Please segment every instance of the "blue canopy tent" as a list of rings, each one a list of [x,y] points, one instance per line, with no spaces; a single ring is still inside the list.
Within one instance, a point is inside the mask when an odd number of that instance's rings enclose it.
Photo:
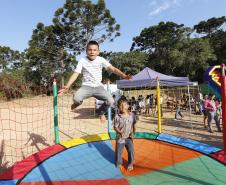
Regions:
[[[177,77],[163,74],[155,71],[147,67],[142,70],[142,71],[135,75],[134,75],[132,80],[120,80],[116,81],[118,89],[125,89],[123,90],[130,89],[135,89],[146,87],[156,87],[157,85],[157,78],[159,79],[160,85],[161,86],[169,87],[180,86],[193,86],[197,85],[197,82],[193,82],[189,81],[188,77]]]
[[[190,94],[190,90],[189,86],[197,86],[198,84],[197,82],[193,82],[189,81],[188,77],[177,77],[163,74],[155,71],[147,67],[142,70],[142,71],[135,75],[134,75],[132,80],[120,80],[116,81],[118,90],[119,89],[122,89],[126,91],[129,90],[127,91],[134,89],[139,89],[146,88],[144,89],[151,88],[155,88],[157,85],[157,78],[158,78],[160,86],[165,87],[182,87],[186,86],[189,96],[189,104],[190,116],[191,114],[191,105]]]

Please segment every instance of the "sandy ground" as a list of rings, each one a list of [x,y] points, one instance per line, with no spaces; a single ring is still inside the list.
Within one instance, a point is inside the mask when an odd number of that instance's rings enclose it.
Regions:
[[[54,144],[54,123],[53,116],[54,118],[53,105],[53,97],[49,96],[39,96],[31,98],[21,99],[8,102],[4,102],[0,103],[0,173],[16,162],[19,161],[36,152]],[[73,138],[91,134],[106,133],[107,131],[107,124],[103,124],[95,114],[95,100],[92,98],[85,100],[81,106],[77,108],[75,112],[70,111],[70,107],[72,103],[72,95],[70,94],[58,98],[58,105],[59,137],[60,141],[69,140]],[[164,111],[164,114],[162,120],[162,132],[181,137],[192,139],[218,147],[223,148],[222,133],[217,132],[209,133],[203,126],[202,120],[204,116],[191,114],[184,112],[185,116],[183,120],[174,120],[174,113]],[[137,131],[152,132],[157,132],[157,118],[152,116],[140,115],[137,125]],[[216,131],[214,123],[214,130]]]

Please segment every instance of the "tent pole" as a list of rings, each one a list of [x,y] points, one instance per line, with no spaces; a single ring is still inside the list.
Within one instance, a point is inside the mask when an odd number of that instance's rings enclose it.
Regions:
[[[190,93],[190,89],[188,84],[187,88],[188,86],[187,91],[188,89],[188,98],[190,99],[188,99],[189,113],[189,117],[191,125],[192,130],[193,132],[193,126],[191,122],[191,104]]]
[[[161,117],[161,109],[160,105],[161,107],[160,102],[160,86],[158,76],[157,78],[157,93],[156,91],[157,95],[157,102],[158,116],[158,133],[160,134],[162,132]]]

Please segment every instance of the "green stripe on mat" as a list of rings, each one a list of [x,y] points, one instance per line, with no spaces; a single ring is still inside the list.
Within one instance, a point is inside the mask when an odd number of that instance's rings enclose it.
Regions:
[[[155,139],[159,136],[158,135],[157,133],[153,133],[141,132],[136,132],[134,138],[136,139],[140,138],[141,139]],[[111,132],[109,133],[110,139],[114,140],[115,138],[116,140],[116,133],[115,132]]]
[[[209,185],[221,185],[226,184],[226,166],[223,165],[214,160],[209,157],[205,156],[201,156],[201,157],[189,160],[169,167],[163,168],[157,171],[156,171],[146,174],[138,176],[131,177],[127,177],[129,184],[134,185],[138,185],[136,184],[143,185],[151,184],[172,185],[182,185],[180,184],[198,185],[202,184]],[[149,169],[152,170],[154,169]]]

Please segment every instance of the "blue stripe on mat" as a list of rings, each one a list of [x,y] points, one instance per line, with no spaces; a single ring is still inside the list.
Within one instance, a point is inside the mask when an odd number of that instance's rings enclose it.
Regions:
[[[164,141],[175,144],[183,146],[205,154],[209,154],[221,150],[221,149],[211,146],[207,144],[201,143],[200,142],[189,139],[181,138],[176,137],[171,135],[165,134],[161,134],[156,138],[159,140]]]
[[[16,184],[18,180],[7,180],[3,181],[0,181],[0,185],[16,185]]]
[[[24,178],[22,182],[52,181],[80,180],[113,179],[122,179],[123,177],[121,173],[115,166],[115,154],[112,148],[111,141],[101,141],[99,142],[93,142],[85,144],[70,148],[50,158],[35,168]]]

